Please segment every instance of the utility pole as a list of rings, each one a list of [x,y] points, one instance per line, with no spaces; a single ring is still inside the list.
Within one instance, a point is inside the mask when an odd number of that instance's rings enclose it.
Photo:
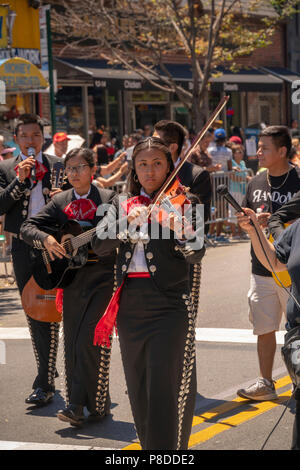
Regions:
[[[56,131],[56,124],[55,101],[54,87],[53,70],[53,66],[52,47],[51,26],[51,22],[50,5],[46,12],[47,35],[48,55],[48,64],[49,74],[50,96],[50,109],[51,117],[52,135],[54,135]]]

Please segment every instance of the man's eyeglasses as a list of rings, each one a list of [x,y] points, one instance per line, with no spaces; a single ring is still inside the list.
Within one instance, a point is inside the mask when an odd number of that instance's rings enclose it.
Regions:
[[[72,175],[74,173],[80,174],[84,172],[85,167],[89,167],[89,165],[87,164],[80,164],[80,165],[72,167],[66,167],[65,171],[66,175]]]

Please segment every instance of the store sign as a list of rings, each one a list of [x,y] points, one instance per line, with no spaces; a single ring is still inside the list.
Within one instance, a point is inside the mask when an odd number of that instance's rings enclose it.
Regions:
[[[9,49],[0,49],[0,60],[9,59],[15,57],[19,57],[23,59],[27,60],[38,66],[40,65],[40,51],[37,49],[30,49],[16,48],[13,48]]]
[[[95,79],[94,82],[94,87],[99,88],[107,88],[107,81],[103,79]]]
[[[1,80],[5,81],[6,91],[9,92],[24,92],[34,90],[45,89],[49,87],[48,83],[45,79],[40,70],[30,62],[24,59],[16,57],[11,59],[5,60],[0,60],[0,74]]]
[[[224,83],[223,89],[225,90],[223,91],[238,91],[239,89],[238,84],[234,84]]]
[[[124,83],[124,88],[127,89],[142,89],[142,81],[132,80],[125,80]]]
[[[7,29],[8,11],[8,7],[6,6],[0,6],[0,48],[4,48],[8,46],[8,33]]]
[[[168,102],[168,94],[164,92],[150,91],[141,91],[137,92],[133,92],[131,98],[133,103],[134,102],[138,102],[136,103],[145,102],[149,103],[152,102],[161,102],[163,103]]]

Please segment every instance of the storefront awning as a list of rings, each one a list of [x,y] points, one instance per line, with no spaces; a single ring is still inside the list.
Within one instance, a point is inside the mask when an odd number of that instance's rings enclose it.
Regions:
[[[5,82],[6,93],[38,92],[46,89],[50,86],[41,72],[37,67],[27,60],[17,57],[0,60],[0,80]]]
[[[225,71],[221,72],[221,75],[212,79],[212,90],[217,91],[245,91],[252,92],[250,91],[261,92],[265,91],[268,92],[276,92],[282,90],[282,79],[271,74],[255,68],[247,70],[241,70],[236,73]]]
[[[285,68],[275,67],[261,67],[262,71],[270,74],[286,82],[291,84],[295,81],[300,79],[300,74],[298,74],[290,70]]]
[[[124,69],[120,66],[114,67],[110,66],[105,60],[65,59],[54,58],[54,66],[57,70],[58,79],[61,85],[70,84],[80,84],[93,85],[99,88],[119,89],[136,91],[141,90],[153,90],[158,88],[141,78],[138,74]],[[275,75],[267,70],[255,69],[241,70],[237,73],[224,70],[219,70],[219,76],[211,78],[212,88],[213,91],[254,91],[261,92],[265,91],[272,92],[281,91],[284,78]],[[191,91],[193,85],[191,65],[187,64],[165,64],[166,67],[176,81]]]
[[[54,58],[54,67],[57,71],[57,76],[60,84],[78,84],[93,85],[99,88],[104,88],[130,90],[144,90],[155,89],[155,87],[145,80],[144,80],[136,73],[132,72],[120,67],[111,67],[106,61],[102,60],[65,59]]]

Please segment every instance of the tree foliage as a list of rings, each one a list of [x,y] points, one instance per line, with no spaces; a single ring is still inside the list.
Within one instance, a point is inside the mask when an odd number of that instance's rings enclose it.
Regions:
[[[237,71],[240,58],[252,54],[254,50],[267,46],[271,43],[273,34],[278,24],[294,12],[297,0],[251,0],[247,2],[240,0],[118,0],[111,1],[101,0],[85,0],[84,5],[76,0],[64,0],[59,3],[64,7],[52,14],[53,23],[52,28],[65,44],[61,51],[63,55],[71,48],[84,51],[84,57],[102,57],[108,60],[110,64],[121,64],[127,69],[135,72],[161,90],[176,93],[181,101],[192,111],[195,124],[198,128],[202,118],[202,111],[205,106],[211,77],[218,72],[220,67]],[[192,71],[193,89],[188,90],[175,80],[165,63],[176,57],[190,62]],[[266,17],[259,17],[258,12],[266,5],[271,14]]]

